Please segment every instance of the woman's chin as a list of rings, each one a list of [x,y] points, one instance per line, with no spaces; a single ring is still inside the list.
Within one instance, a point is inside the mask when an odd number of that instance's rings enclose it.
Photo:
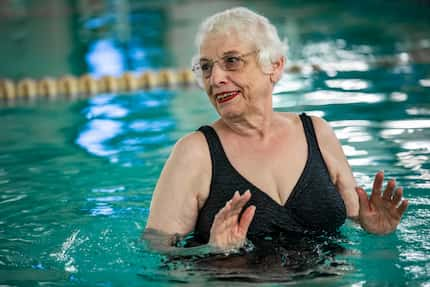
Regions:
[[[242,116],[243,112],[238,110],[239,109],[220,109],[219,111],[219,115],[220,115],[222,119],[229,120],[237,119],[238,118]]]
[[[217,108],[219,115],[223,118],[235,118],[239,116],[243,113],[243,110],[240,103],[235,99],[233,99],[233,100],[226,103],[219,103],[217,104]]]

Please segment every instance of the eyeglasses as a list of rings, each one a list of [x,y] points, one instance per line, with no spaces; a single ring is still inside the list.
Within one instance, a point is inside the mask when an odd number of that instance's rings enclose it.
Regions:
[[[246,63],[245,58],[253,54],[258,52],[258,50],[255,50],[248,53],[238,55],[232,54],[226,55],[216,60],[212,60],[202,59],[197,63],[193,64],[192,71],[196,74],[197,78],[205,77],[206,79],[211,77],[213,67],[214,67],[215,63],[219,63],[220,68],[226,71],[237,71],[242,69]]]

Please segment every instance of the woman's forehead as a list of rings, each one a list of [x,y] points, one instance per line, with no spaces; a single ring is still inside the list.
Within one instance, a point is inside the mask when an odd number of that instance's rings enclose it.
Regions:
[[[240,37],[234,32],[230,34],[215,34],[209,35],[203,39],[200,48],[200,58],[209,58],[218,57],[230,52],[245,53],[252,49],[253,45],[246,40],[244,40],[244,37]]]

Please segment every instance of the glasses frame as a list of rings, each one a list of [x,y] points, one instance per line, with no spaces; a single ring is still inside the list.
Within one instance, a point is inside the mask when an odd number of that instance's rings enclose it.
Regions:
[[[245,58],[255,53],[259,53],[259,50],[254,50],[249,52],[237,55],[233,54],[228,54],[218,58],[219,59],[213,60],[207,60],[207,64],[211,65],[210,66],[209,70],[208,75],[204,75],[204,74],[201,67],[200,59],[196,59],[196,61],[200,61],[198,62],[193,64],[192,69],[197,78],[197,79],[201,80],[210,78],[212,74],[213,68],[216,63],[219,63],[219,66],[222,70],[227,71],[238,71],[242,69],[243,69],[244,65],[240,65],[240,67],[236,68],[227,68],[227,66],[223,60],[233,57],[238,59],[241,63],[246,64],[247,62]]]

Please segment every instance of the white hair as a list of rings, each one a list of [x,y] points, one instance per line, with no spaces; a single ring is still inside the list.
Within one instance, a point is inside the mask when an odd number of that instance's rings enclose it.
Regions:
[[[276,30],[275,26],[271,24],[267,18],[243,7],[235,7],[237,8],[228,9],[213,15],[203,21],[196,36],[196,44],[198,51],[203,43],[209,35],[216,34],[229,34],[234,32],[243,40],[245,40],[252,44],[258,52],[257,59],[260,66],[265,73],[269,73],[271,69],[271,64],[286,56],[287,48],[286,42],[281,41]],[[193,62],[200,57],[199,54],[193,57]],[[201,79],[196,80],[201,81]]]

